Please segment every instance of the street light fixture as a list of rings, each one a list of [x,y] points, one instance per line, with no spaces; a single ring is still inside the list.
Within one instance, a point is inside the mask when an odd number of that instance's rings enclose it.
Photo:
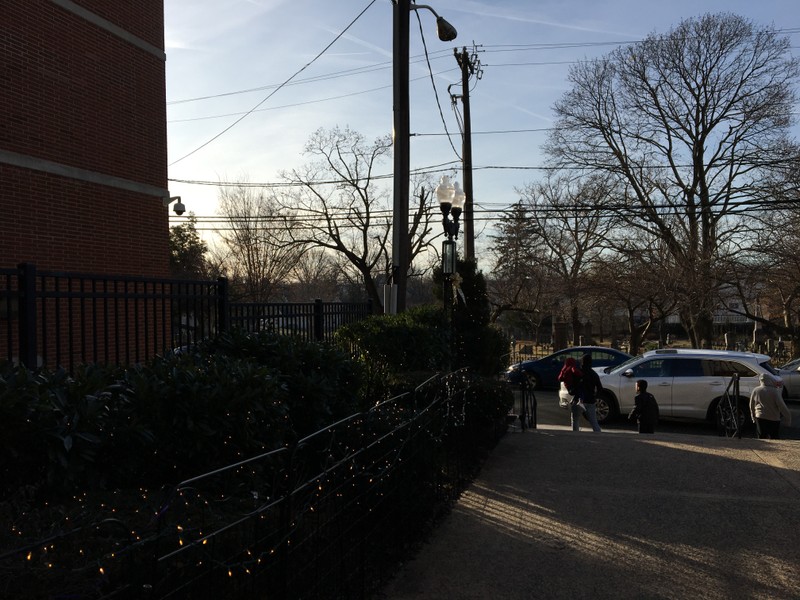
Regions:
[[[437,28],[437,34],[440,40],[444,42],[448,42],[457,38],[457,31],[455,27],[438,14],[431,6],[418,4],[411,4],[409,8],[412,10],[426,9],[433,13],[436,18]]]
[[[456,273],[456,261],[457,257],[456,244],[453,238],[457,236],[459,228],[459,218],[463,210],[465,202],[465,195],[458,182],[451,183],[448,176],[442,176],[440,182],[435,191],[443,216],[443,229],[447,238],[442,245],[442,268],[443,274],[448,276]]]
[[[414,4],[409,0],[393,0],[393,109],[394,141],[393,220],[392,273],[392,291],[391,300],[385,308],[386,312],[401,312],[405,310],[407,281],[411,250],[408,229],[409,210],[410,148],[409,71],[409,30],[410,12],[425,9],[433,13],[436,18],[438,36],[441,41],[448,42],[456,38],[458,31],[429,5]]]

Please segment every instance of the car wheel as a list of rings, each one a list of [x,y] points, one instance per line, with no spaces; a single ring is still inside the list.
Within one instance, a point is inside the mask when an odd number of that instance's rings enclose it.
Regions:
[[[720,436],[731,436],[736,435],[738,429],[739,436],[743,432],[749,431],[751,425],[748,400],[741,398],[733,406],[723,399],[721,399],[717,402],[716,415],[718,432]]]
[[[616,406],[613,401],[606,394],[600,394],[596,400],[596,414],[597,420],[600,425],[606,424],[612,421],[616,415]]]
[[[539,377],[534,373],[528,373],[527,376],[528,384],[531,389],[538,389],[540,382]]]

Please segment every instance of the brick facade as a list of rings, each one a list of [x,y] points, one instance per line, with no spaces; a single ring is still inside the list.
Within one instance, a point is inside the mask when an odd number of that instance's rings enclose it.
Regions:
[[[0,11],[0,267],[12,267],[21,262],[32,262],[42,269],[163,277],[169,274],[168,213],[160,198],[168,194],[167,173],[165,66],[163,35],[163,0],[1,0]]]

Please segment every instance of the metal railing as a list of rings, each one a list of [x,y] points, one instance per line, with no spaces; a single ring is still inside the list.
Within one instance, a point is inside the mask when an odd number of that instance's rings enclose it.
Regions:
[[[143,505],[115,511],[113,517],[58,533],[0,556],[5,591],[16,598],[56,597],[137,599],[146,598],[371,598],[405,557],[407,547],[419,542],[426,526],[459,496],[479,460],[473,453],[476,440],[465,433],[464,419],[469,380],[462,371],[433,378],[411,393],[380,402],[367,411],[353,415],[289,445],[187,480],[165,491],[161,497],[140,489]]]
[[[749,417],[749,412],[746,414],[739,395],[740,391],[739,374],[734,372],[723,396],[720,400],[716,408],[718,429],[720,436],[741,438],[743,429],[746,421]]]
[[[515,430],[518,426],[521,431],[538,428],[538,403],[536,398],[534,389],[527,377],[525,377],[517,384],[508,383],[511,386],[514,398],[514,402],[511,411],[509,412],[507,422]]]
[[[177,280],[61,272],[39,271],[33,264],[21,264],[15,269],[0,269],[0,360],[19,362],[30,368],[63,367],[72,373],[77,365],[87,363],[134,364],[212,336],[231,327],[239,327],[249,331],[269,330],[310,340],[328,340],[339,326],[367,317],[372,311],[371,303],[345,303],[316,301],[312,303],[230,303],[228,281],[224,277],[214,281]]]

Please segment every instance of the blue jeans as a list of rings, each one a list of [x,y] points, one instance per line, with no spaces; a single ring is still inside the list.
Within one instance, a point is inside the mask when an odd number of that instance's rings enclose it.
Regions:
[[[570,406],[571,423],[573,431],[580,431],[580,420],[583,410],[578,404],[576,399],[574,399]]]
[[[600,432],[601,430],[596,417],[596,404],[592,403],[593,404],[584,404],[586,416],[594,432]],[[576,403],[570,406],[571,412],[571,422],[573,431],[579,431],[580,429],[579,425],[581,414],[583,411]]]

